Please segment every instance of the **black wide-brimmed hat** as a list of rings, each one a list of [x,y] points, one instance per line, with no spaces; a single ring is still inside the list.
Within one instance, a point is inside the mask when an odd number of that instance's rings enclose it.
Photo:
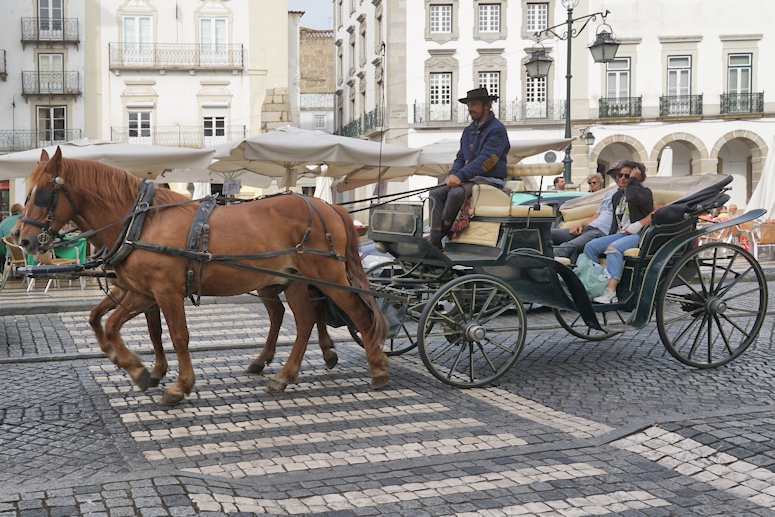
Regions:
[[[472,100],[490,100],[494,101],[498,99],[498,95],[490,95],[488,92],[486,87],[482,87],[467,91],[467,97],[458,99],[460,103],[466,104],[468,102]]]

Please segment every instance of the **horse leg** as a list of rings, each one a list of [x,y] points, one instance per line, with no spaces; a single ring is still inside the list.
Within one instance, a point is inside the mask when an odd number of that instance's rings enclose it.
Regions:
[[[317,325],[319,344],[324,360],[327,369],[333,369],[338,362],[338,356],[334,348],[334,343],[327,330],[325,318],[325,301],[324,296],[320,291],[315,288],[310,286],[308,289],[309,295],[312,301],[314,309],[314,313],[317,319]]]
[[[388,359],[382,350],[382,344],[384,329],[379,330],[376,319],[381,318],[381,314],[377,313],[357,294],[333,288],[320,288],[349,317],[351,321],[361,333],[364,348],[371,371],[371,387],[376,390],[389,382],[389,375],[387,371]]]
[[[155,358],[153,367],[150,373],[150,380],[149,384],[152,388],[158,386],[161,380],[165,377],[168,370],[168,364],[162,342],[162,331],[160,310],[156,304],[150,309],[145,311],[145,315],[150,338],[153,346]]]
[[[190,336],[187,325],[183,298],[174,293],[159,294],[156,301],[165,318],[172,342],[178,361],[178,378],[175,383],[168,387],[160,400],[161,405],[175,405],[184,399],[191,392],[195,382],[195,378],[189,350],[189,344]]]
[[[120,336],[120,331],[123,325],[140,313],[156,307],[153,300],[137,293],[125,291],[123,295],[106,321],[105,330],[105,337],[107,345],[113,352],[109,356],[114,364],[125,370],[142,392],[152,385],[151,377],[138,354],[128,349]],[[161,348],[161,332],[159,319],[158,348]],[[154,348],[158,347],[155,341]]]
[[[89,322],[94,332],[101,349],[115,365],[117,362],[112,344],[107,338],[102,323],[102,318],[110,311],[116,308],[122,301],[128,292],[118,286],[114,286],[111,290],[90,313]],[[159,308],[155,306],[145,312],[150,337],[154,350],[155,358],[154,365],[151,371],[149,386],[153,387],[157,386],[167,373],[168,365],[163,348],[161,336],[162,332]]]
[[[273,392],[282,391],[289,385],[297,381],[303,357],[314,325],[318,319],[306,285],[299,283],[291,283],[285,293],[286,298],[294,314],[296,324],[297,336],[288,359],[282,369],[271,378],[267,386],[267,391]]]
[[[275,286],[269,286],[258,290],[258,294],[268,313],[270,322],[270,327],[266,341],[259,355],[253,361],[248,368],[246,372],[258,374],[262,372],[265,367],[271,363],[274,357],[276,349],[276,345],[285,310],[279,295],[278,290]]]

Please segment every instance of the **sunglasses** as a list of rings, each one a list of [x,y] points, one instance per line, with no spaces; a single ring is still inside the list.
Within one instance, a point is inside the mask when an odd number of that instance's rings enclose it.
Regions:
[[[592,181],[588,182],[588,185],[593,186],[591,185],[596,185],[597,183],[597,181]]]
[[[628,178],[630,177],[630,174],[617,173],[616,176],[618,178],[623,178],[621,177]]]

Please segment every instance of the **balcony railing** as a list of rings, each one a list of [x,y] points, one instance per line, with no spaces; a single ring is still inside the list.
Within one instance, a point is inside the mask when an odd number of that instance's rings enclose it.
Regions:
[[[221,128],[216,128],[201,126],[152,126],[139,129],[131,129],[124,127],[111,127],[111,140],[115,142],[125,142],[141,144],[162,145],[177,147],[198,148],[207,147],[245,138],[247,134],[247,126],[228,126]]]
[[[82,131],[79,129],[55,129],[53,130],[0,130],[0,152],[13,152],[60,144],[65,142],[82,138]]]
[[[53,72],[31,71],[22,71],[22,95],[81,95],[79,76],[79,72]]]
[[[660,117],[687,116],[697,116],[702,115],[703,109],[703,97],[701,93],[698,95],[660,96]]]
[[[79,26],[77,18],[43,18],[25,17],[21,19],[21,40],[23,44],[27,43],[46,42],[79,43]]]
[[[565,119],[565,101],[543,102],[513,101],[501,101],[492,106],[497,116],[503,123],[533,120],[561,121]],[[458,124],[468,124],[471,120],[467,111],[464,107],[450,104],[438,104],[430,105],[423,103],[414,103],[413,108],[413,123],[421,125]]]
[[[642,97],[620,97],[618,98],[603,98],[599,99],[599,118],[638,118],[642,116]]]
[[[763,113],[764,109],[763,102],[763,92],[750,92],[748,93],[727,93],[721,94],[720,113],[725,114]]]
[[[364,114],[359,118],[352,121],[346,125],[339,128],[335,133],[336,134],[342,136],[357,137],[373,129],[381,126],[383,122],[382,112],[380,108],[376,108]]]
[[[244,66],[244,50],[242,44],[217,44],[211,45],[189,44],[120,43],[109,43],[109,69],[114,70],[195,70],[199,69],[210,70],[242,70]]]

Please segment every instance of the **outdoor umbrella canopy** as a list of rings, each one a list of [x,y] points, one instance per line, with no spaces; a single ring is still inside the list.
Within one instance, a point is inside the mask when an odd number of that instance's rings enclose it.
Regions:
[[[157,178],[162,172],[174,169],[206,169],[212,159],[213,149],[201,149],[109,142],[97,140],[84,139],[51,146],[7,154],[0,156],[0,178],[9,179],[26,178],[39,161],[43,148],[52,156],[56,152],[56,148],[61,147],[62,157],[97,161],[123,169],[137,176],[152,179]]]
[[[318,175],[322,164],[327,165],[326,175],[346,183],[351,180],[354,186],[381,181],[395,177],[396,172],[390,173],[390,168],[398,168],[401,174],[408,175],[417,169],[420,150],[401,146],[301,129],[289,126],[284,126],[272,131],[216,147],[210,169],[224,173],[245,170],[276,178],[279,186],[293,186],[300,175]]]
[[[746,211],[761,208],[767,210],[767,216],[772,218],[775,211],[775,138],[773,138],[766,157],[759,181],[746,206]]]
[[[658,167],[656,177],[672,177],[673,173],[673,152],[671,146],[665,146],[662,153]]]

